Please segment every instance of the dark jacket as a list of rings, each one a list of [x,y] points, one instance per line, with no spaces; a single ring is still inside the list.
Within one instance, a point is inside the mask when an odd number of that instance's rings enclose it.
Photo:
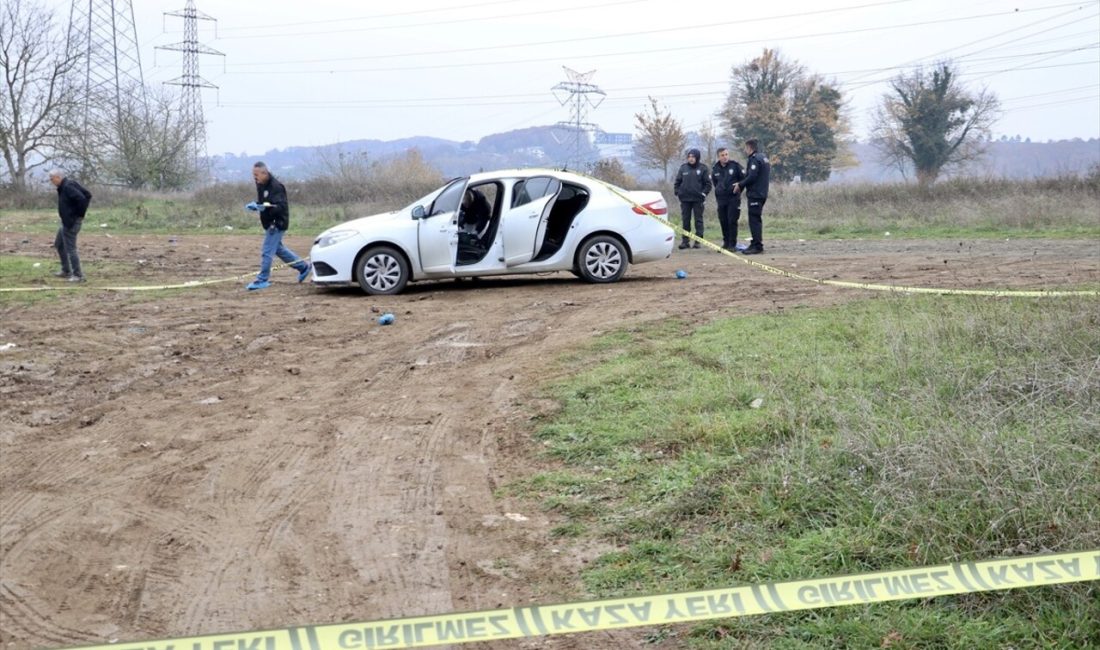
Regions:
[[[740,196],[733,191],[734,185],[744,179],[744,172],[739,162],[730,159],[725,166],[717,161],[711,169],[711,176],[716,200],[720,204],[732,202],[740,203]]]
[[[279,230],[286,231],[289,227],[289,205],[285,187],[274,176],[269,174],[268,181],[264,184],[257,183],[257,204],[270,203],[271,207],[266,208],[260,213],[261,223],[266,231],[273,225]]]
[[[741,183],[745,193],[749,199],[767,199],[768,195],[770,175],[770,164],[765,154],[757,150],[747,159],[745,176]]]
[[[473,199],[468,206],[461,207],[460,228],[469,227],[479,239],[487,233],[492,211],[492,207],[483,193],[477,190],[469,190],[473,195]]]
[[[79,220],[84,218],[92,196],[90,192],[74,180],[65,177],[57,187],[58,197],[58,212],[64,226],[71,229]]]
[[[704,201],[711,188],[710,172],[707,166],[700,162],[699,151],[691,148],[687,154],[694,155],[697,162],[693,165],[686,163],[682,164],[677,173],[674,183],[674,194],[683,202],[699,202]]]

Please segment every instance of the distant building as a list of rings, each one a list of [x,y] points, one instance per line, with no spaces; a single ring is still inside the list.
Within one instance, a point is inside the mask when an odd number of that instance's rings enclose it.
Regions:
[[[601,158],[613,158],[625,161],[629,161],[633,155],[633,149],[632,145],[633,137],[632,133],[613,133],[600,131],[595,134],[595,145]]]

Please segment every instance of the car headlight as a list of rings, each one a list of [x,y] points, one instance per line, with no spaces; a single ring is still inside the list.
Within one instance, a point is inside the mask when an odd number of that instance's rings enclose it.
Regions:
[[[316,240],[315,244],[319,247],[324,248],[358,235],[357,231],[351,230],[336,230],[324,233]]]

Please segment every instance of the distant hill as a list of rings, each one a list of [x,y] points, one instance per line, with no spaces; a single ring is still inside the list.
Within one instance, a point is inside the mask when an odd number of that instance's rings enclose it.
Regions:
[[[321,146],[276,149],[259,154],[226,154],[212,157],[217,178],[225,181],[249,179],[252,163],[261,159],[279,175],[287,179],[303,178],[324,173],[326,167],[343,156],[365,157],[367,161],[381,161],[414,148],[446,176],[459,176],[486,170],[515,167],[558,166],[571,153],[555,139],[552,126],[539,126],[488,135],[477,142],[470,141],[460,142],[424,136],[385,141],[379,140],[357,140]],[[1100,140],[1077,139],[1040,143],[1006,139],[989,143],[988,156],[962,171],[965,176],[991,176],[1021,179],[1080,174],[1100,164]],[[875,182],[896,182],[904,179],[899,170],[883,165],[871,144],[856,142],[851,147],[853,156],[859,163],[853,167],[834,171],[830,183]],[[655,172],[637,167],[629,156],[629,147],[618,147],[627,171],[644,181],[658,178]],[[598,155],[593,149],[589,154],[595,159]]]

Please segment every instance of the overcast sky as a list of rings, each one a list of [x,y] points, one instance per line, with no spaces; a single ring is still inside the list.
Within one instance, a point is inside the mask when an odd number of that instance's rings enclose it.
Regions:
[[[218,19],[216,24],[200,22],[200,40],[227,55],[201,57],[201,74],[220,89],[203,91],[210,151],[258,154],[271,149],[365,138],[391,139],[419,135],[474,141],[487,134],[570,119],[550,89],[566,77],[562,65],[581,72],[596,70],[590,81],[606,91],[606,99],[588,118],[608,132],[633,132],[633,117],[652,95],[668,106],[690,131],[715,115],[728,90],[730,69],[771,47],[843,85],[857,137],[865,137],[869,112],[887,89],[886,80],[909,66],[953,56],[964,69],[968,85],[989,87],[1002,99],[1004,111],[995,133],[1038,140],[1100,137],[1100,2],[909,0],[778,1],[660,0],[482,0],[379,2],[360,1],[198,0],[197,9]],[[161,16],[163,12],[183,8],[184,0],[133,0],[146,82],[159,84],[180,75],[180,53],[153,49],[182,40],[182,19]],[[70,0],[49,0],[67,19]]]

